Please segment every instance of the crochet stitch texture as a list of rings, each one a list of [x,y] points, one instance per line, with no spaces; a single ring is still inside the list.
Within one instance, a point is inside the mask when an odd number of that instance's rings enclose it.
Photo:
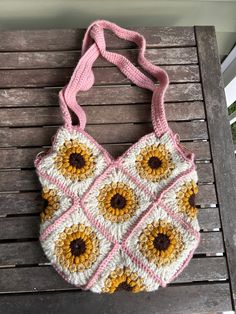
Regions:
[[[194,163],[194,154],[182,148],[177,137],[168,126],[164,109],[164,95],[169,83],[168,77],[165,71],[149,62],[144,56],[146,44],[144,37],[136,32],[124,29],[111,22],[100,20],[89,25],[84,37],[82,49],[82,56],[67,86],[62,89],[59,94],[60,104],[65,124],[58,129],[49,152],[37,156],[35,160],[36,170],[43,188],[42,195],[45,200],[45,209],[41,214],[40,241],[46,255],[59,274],[70,283],[83,289],[99,293],[104,292],[111,293],[123,289],[134,292],[157,290],[160,285],[164,287],[181,273],[187,265],[199,243],[200,237],[195,196],[198,191],[197,184],[198,178]],[[118,66],[123,73],[138,86],[149,89],[153,92],[151,107],[152,120],[154,131],[146,135],[133,145],[116,160],[84,130],[86,123],[86,115],[76,100],[77,93],[91,88],[94,82],[92,66],[99,55]],[[110,29],[120,38],[132,41],[139,46],[138,64],[159,81],[158,85],[139,70],[126,58],[116,53],[107,51],[104,35],[104,28]],[[69,109],[75,113],[79,121],[79,126],[73,126]]]

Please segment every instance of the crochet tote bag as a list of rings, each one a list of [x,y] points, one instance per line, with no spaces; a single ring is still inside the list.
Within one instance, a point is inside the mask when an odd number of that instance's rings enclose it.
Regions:
[[[178,137],[168,126],[164,109],[164,97],[169,81],[165,71],[149,62],[144,56],[146,44],[144,36],[136,32],[124,29],[108,21],[98,20],[89,26],[84,37],[81,57],[67,86],[62,89],[59,94],[60,106],[65,124],[59,128],[53,140],[51,150],[37,156],[35,160],[36,170],[42,186],[42,195],[47,205],[41,215],[40,240],[43,249],[48,259],[60,275],[70,283],[83,289],[99,293],[105,292],[110,293],[123,289],[135,292],[157,290],[160,285],[164,287],[182,272],[192,257],[200,238],[197,211],[194,201],[197,190],[197,175],[194,163],[194,154],[188,151],[180,145]],[[86,119],[85,112],[76,100],[77,92],[90,90],[94,83],[93,64],[100,55],[118,67],[122,73],[138,86],[152,91],[151,116],[154,131],[142,137],[118,158],[114,159],[96,140],[85,131]],[[123,56],[114,52],[107,51],[104,35],[104,28],[108,29],[120,38],[134,42],[139,48],[138,60],[139,66],[149,73],[148,77]],[[72,125],[71,111],[78,117],[78,125]]]

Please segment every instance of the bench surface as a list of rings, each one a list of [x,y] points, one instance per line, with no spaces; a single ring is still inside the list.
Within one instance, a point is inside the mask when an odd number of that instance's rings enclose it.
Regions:
[[[199,179],[199,192],[197,199],[201,232],[201,242],[188,266],[178,278],[165,289],[161,288],[156,292],[133,295],[123,292],[112,295],[98,295],[88,292],[82,292],[65,282],[50,265],[43,253],[38,240],[39,222],[39,214],[44,207],[40,194],[41,187],[34,170],[33,161],[37,153],[50,146],[51,138],[62,121],[58,105],[58,90],[67,83],[80,56],[81,40],[85,30],[79,29],[27,31],[0,31],[0,38],[0,169],[0,313],[66,313],[108,313],[196,313],[234,310],[236,290],[236,262],[235,163],[233,148],[218,58],[214,27],[208,27],[136,28],[147,38],[147,58],[165,69],[169,75],[171,83],[167,92],[165,102],[167,116],[172,129],[179,134],[184,145],[195,153]],[[114,156],[118,156],[143,135],[152,131],[150,120],[150,109],[151,93],[135,86],[115,67],[100,57],[94,65],[95,85],[90,91],[81,93],[79,102],[84,106],[88,119],[87,131]],[[131,43],[120,40],[107,32],[106,37],[108,47],[124,55],[137,64],[137,50]]]

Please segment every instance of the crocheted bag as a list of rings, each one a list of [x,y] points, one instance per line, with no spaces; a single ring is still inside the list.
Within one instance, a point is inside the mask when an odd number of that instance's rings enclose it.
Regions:
[[[82,48],[82,56],[67,86],[62,89],[59,94],[60,104],[65,124],[59,128],[54,138],[50,151],[37,156],[35,160],[36,170],[43,189],[41,194],[48,204],[41,214],[40,241],[46,255],[53,266],[64,279],[75,286],[98,293],[105,292],[112,293],[120,289],[130,290],[133,292],[157,290],[160,285],[164,287],[182,272],[192,257],[200,239],[197,210],[194,204],[194,199],[197,192],[197,175],[194,163],[194,154],[188,151],[180,145],[177,135],[169,128],[164,111],[164,97],[169,81],[166,72],[161,68],[150,63],[144,56],[146,45],[145,38],[137,32],[124,29],[110,22],[99,20],[91,24],[86,31]],[[117,66],[134,84],[152,91],[151,114],[154,131],[141,138],[116,160],[84,130],[86,123],[86,116],[82,108],[76,101],[76,94],[80,91],[88,91],[94,83],[92,65],[99,55]],[[158,85],[145,75],[123,56],[106,50],[104,28],[108,28],[121,38],[136,43],[139,48],[138,61],[139,65],[159,81]],[[72,125],[70,110],[75,113],[79,121],[79,125]]]

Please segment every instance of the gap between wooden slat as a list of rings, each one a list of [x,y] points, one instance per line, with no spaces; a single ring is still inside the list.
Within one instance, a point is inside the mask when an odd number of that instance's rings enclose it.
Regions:
[[[0,211],[2,215],[11,214],[18,214],[37,213],[41,212],[43,208],[43,201],[41,197],[41,190],[38,191],[16,192],[15,193],[8,191],[0,193]],[[214,185],[199,185],[199,192],[196,197],[196,205],[200,205],[202,207],[207,207],[211,204],[217,204],[216,193]]]
[[[87,133],[94,137],[98,143],[121,143],[138,141],[141,137],[153,131],[152,125],[148,123],[143,123],[141,124],[133,124],[89,125],[85,129]],[[51,138],[55,135],[57,128],[48,126],[46,127],[3,128],[0,129],[0,147],[38,146],[51,145]],[[181,140],[197,140],[208,139],[206,124],[204,121],[192,121],[188,122],[170,122],[169,124],[173,131],[179,134]]]
[[[30,309],[40,308],[41,311],[47,313],[49,303],[56,313],[67,313],[69,305],[71,310],[79,308],[82,314],[91,312],[91,308],[96,308],[96,314],[104,314],[104,306],[97,307],[98,304],[106,304],[106,308],[111,308],[113,314],[128,313],[130,309],[137,314],[141,314],[146,313],[148,303],[148,314],[170,314],[174,307],[176,313],[192,314],[193,309],[197,309],[198,313],[219,312],[228,311],[232,310],[229,283],[216,283],[204,283],[198,284],[192,283],[191,285],[181,284],[170,285],[167,289],[159,288],[158,292],[150,293],[141,293],[137,296],[132,294],[120,292],[109,297],[107,295],[95,294],[86,292],[78,291],[78,289],[72,290],[64,289],[63,293],[53,292],[39,292],[35,290],[31,291],[33,293],[13,295],[9,290],[9,294],[2,295],[0,303],[2,310],[7,313],[10,303],[11,307],[15,313],[19,308],[24,312]],[[77,312],[74,310],[73,314]]]
[[[25,289],[34,290],[44,290],[49,288],[58,290],[65,288],[69,288],[73,289],[75,288],[62,279],[51,266],[45,266],[39,267],[11,268],[0,269],[0,274],[3,279],[2,284],[0,282],[0,291],[3,292],[13,291],[18,292]],[[227,280],[228,278],[226,263],[225,258],[223,257],[221,258],[214,258],[196,259],[192,259],[187,267],[171,284],[173,285],[176,283],[191,283],[195,281],[199,282],[204,281],[212,281]],[[32,278],[28,280],[22,280],[22,278]]]
[[[26,168],[24,169],[35,167],[33,162],[39,152],[46,151],[50,148],[42,147],[38,147],[32,148],[0,148],[1,162],[1,169],[19,168],[17,169]],[[201,141],[199,142],[181,142],[186,148],[194,152],[196,161],[210,161],[211,159],[210,151],[209,147],[209,143]],[[114,158],[116,158],[124,153],[133,143],[129,143],[125,144],[102,144]]]

